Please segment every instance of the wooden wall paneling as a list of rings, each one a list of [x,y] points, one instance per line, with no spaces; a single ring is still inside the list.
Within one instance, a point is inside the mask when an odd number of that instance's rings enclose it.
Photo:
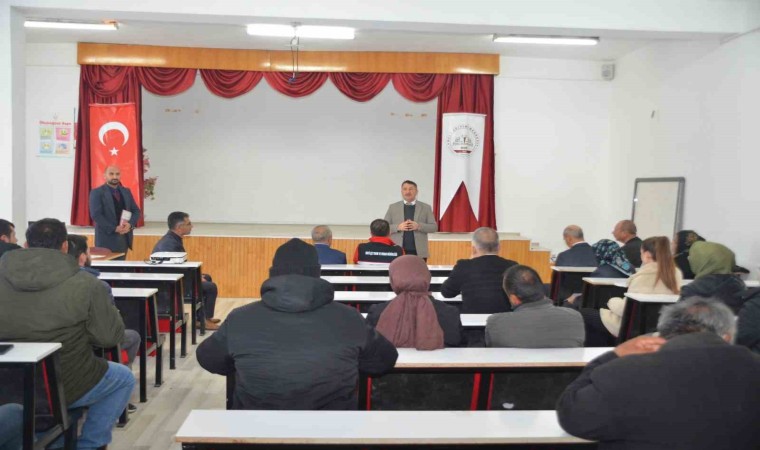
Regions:
[[[78,61],[79,65],[104,65],[185,68],[289,72],[293,70],[291,53],[286,51],[176,47],[114,44],[78,43]],[[385,52],[303,52],[299,53],[299,71],[335,72],[416,73],[499,74],[499,54],[441,53]]]
[[[260,286],[269,276],[269,269],[276,250],[289,238],[223,237],[195,236],[191,235],[184,238],[184,244],[190,260],[203,261],[203,272],[211,275],[218,286],[220,297],[233,298],[260,298]],[[532,267],[537,270],[544,281],[548,282],[550,276],[549,251],[530,251],[530,240],[503,240],[501,244],[501,256]],[[428,264],[455,264],[457,260],[471,258],[471,245],[469,241],[430,241],[431,257]],[[133,250],[128,253],[127,259],[136,261],[147,260],[160,236],[135,235]],[[366,241],[362,239],[335,239],[332,246],[337,249],[346,253],[349,265],[351,263],[356,245]],[[88,235],[88,242],[93,246],[93,235]]]
[[[299,70],[310,72],[358,72],[381,73],[430,73],[499,74],[499,57],[495,54],[435,53],[375,52],[308,52],[299,52]],[[270,71],[293,71],[292,54],[288,51],[270,51]]]

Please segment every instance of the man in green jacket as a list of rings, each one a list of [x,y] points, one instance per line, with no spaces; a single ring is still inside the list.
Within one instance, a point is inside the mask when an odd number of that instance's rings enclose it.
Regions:
[[[0,331],[0,341],[35,342],[60,342],[62,378],[66,400],[69,408],[89,407],[88,413],[78,444],[78,448],[97,448],[110,444],[113,425],[126,406],[135,384],[134,376],[126,366],[96,358],[92,346],[113,347],[123,339],[124,325],[118,310],[110,303],[106,288],[98,279],[80,270],[77,261],[67,254],[67,233],[65,225],[56,219],[42,219],[29,226],[26,235],[28,248],[7,253],[0,262]]]

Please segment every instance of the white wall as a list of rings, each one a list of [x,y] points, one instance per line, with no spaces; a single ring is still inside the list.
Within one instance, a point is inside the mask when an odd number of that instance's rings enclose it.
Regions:
[[[501,73],[495,80],[495,114],[497,225],[501,230],[520,232],[555,252],[563,250],[562,231],[567,224],[579,224],[584,230],[587,240],[592,241],[608,237],[616,219],[608,213],[610,200],[606,187],[609,181],[610,102],[613,84],[601,79],[601,62],[517,58],[501,58]]]
[[[150,176],[159,176],[155,200],[145,202],[147,220],[163,220],[172,210],[188,211],[196,221],[246,223],[345,224],[364,225],[385,214],[388,204],[400,200],[400,185],[403,180],[412,179],[420,185],[420,201],[432,202],[435,153],[436,101],[417,103],[406,100],[390,85],[370,101],[362,103],[346,98],[329,80],[313,94],[300,98],[288,97],[273,90],[264,79],[249,93],[233,99],[224,99],[211,94],[199,77],[191,89],[177,96],[157,96],[143,91],[143,142],[151,161]]]
[[[0,151],[0,217],[15,223],[19,233],[25,232],[24,220],[25,216],[26,194],[24,187],[24,114],[25,108],[24,95],[25,91],[24,64],[25,41],[22,14],[4,3],[0,3],[0,100]]]
[[[27,220],[36,220],[47,217],[53,217],[70,224],[71,203],[73,188],[74,156],[66,158],[40,157],[36,155],[39,142],[39,120],[51,121],[57,116],[58,120],[74,121],[74,110],[78,108],[79,84],[79,67],[76,63],[76,44],[27,44],[26,59],[26,178],[26,189],[27,195],[26,212]]]
[[[736,252],[738,261],[756,270],[760,262],[760,241],[757,236],[757,225],[760,221],[760,185],[758,173],[760,160],[760,33],[756,32],[735,39],[722,45],[718,42],[697,43],[679,42],[657,44],[628,55],[620,60],[613,91],[612,164],[617,174],[612,178],[612,198],[631,198],[634,179],[638,177],[684,176],[686,180],[684,227],[695,229],[708,239],[726,244]],[[612,209],[621,214],[629,210],[628,205],[613,202]]]

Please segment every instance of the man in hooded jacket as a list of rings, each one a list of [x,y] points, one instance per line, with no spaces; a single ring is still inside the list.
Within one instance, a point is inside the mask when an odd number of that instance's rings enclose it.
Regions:
[[[382,375],[394,367],[398,354],[394,346],[365,322],[355,309],[333,302],[334,292],[332,285],[321,279],[317,253],[314,247],[298,239],[291,239],[276,250],[269,277],[261,286],[262,300],[232,311],[216,333],[199,345],[196,354],[200,365],[210,372],[222,375],[236,374],[232,409],[332,410],[356,409],[358,402],[356,390],[359,372],[374,376]]]
[[[67,254],[68,247],[66,226],[56,219],[41,219],[30,226],[26,232],[27,248],[9,252],[0,259],[0,322],[0,341],[23,342],[60,342],[61,377],[68,409],[88,407],[88,412],[78,443],[78,448],[97,448],[110,444],[112,428],[127,404],[135,383],[135,378],[127,367],[95,357],[92,346],[114,347],[124,338],[124,325],[119,312],[109,300],[108,291],[101,281],[80,270],[77,261]],[[0,386],[10,384],[10,380],[0,380]]]

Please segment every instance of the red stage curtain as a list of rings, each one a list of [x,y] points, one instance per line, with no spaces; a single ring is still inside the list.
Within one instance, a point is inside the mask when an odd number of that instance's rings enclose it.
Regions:
[[[134,102],[136,107],[137,121],[137,131],[136,136],[138,149],[142,149],[141,116],[141,93],[140,84],[135,73],[134,67],[106,66],[92,66],[82,65],[80,71],[80,83],[79,106],[77,128],[77,150],[75,154],[75,167],[71,217],[71,224],[83,226],[92,225],[89,210],[89,193],[92,188],[90,181],[90,128],[89,105],[93,103],[121,103]],[[140,192],[133,192],[135,197],[142,194],[142,177],[140,177]],[[138,162],[140,174],[143,169],[142,157]],[[144,224],[141,216],[139,225]]]
[[[195,80],[197,69],[165,68],[137,67],[135,68],[139,82],[144,88],[150,92],[157,95],[177,95],[189,89],[193,84]]]
[[[440,162],[442,147],[442,113],[466,112],[486,114],[483,154],[479,212],[480,216],[479,220],[474,216],[464,186],[460,187],[444,215],[439,221],[439,231],[454,232],[468,232],[484,225],[496,229],[494,175],[493,104],[494,77],[490,75],[451,75],[439,97],[436,144],[434,211],[437,218],[439,214],[440,202],[438,193],[441,179]]]
[[[328,74],[334,85],[346,96],[356,101],[365,102],[372,99],[386,87],[391,78],[391,74],[385,73],[345,73],[336,72]]]
[[[417,74],[401,73],[392,75],[393,84],[396,90],[404,97],[411,101],[418,102],[428,102],[438,97],[447,82],[449,75],[443,74]]]
[[[200,72],[205,85],[215,95],[226,98],[233,98],[244,94],[250,91],[259,83],[263,76],[263,72],[227,70],[217,70],[201,69]]]
[[[265,72],[264,77],[272,88],[281,93],[293,97],[303,97],[311,94],[320,88],[327,80],[328,74],[324,72],[304,72],[298,73],[294,81],[290,81],[292,73],[278,72]]]
[[[441,178],[440,163],[442,132],[442,113],[467,112],[486,114],[486,122],[479,220],[473,216],[465,190],[460,188],[443,218],[439,222],[439,231],[471,231],[480,226],[495,227],[494,154],[493,129],[493,103],[494,81],[490,75],[408,74],[332,73],[328,76],[342,93],[357,101],[368,101],[382,91],[390,80],[401,95],[412,102],[425,102],[439,98],[436,140],[434,211],[438,214],[440,204],[438,193]],[[92,66],[81,66],[79,112],[77,128],[77,141],[71,223],[77,225],[91,225],[88,206],[90,186],[89,107],[90,103],[135,103],[138,116],[138,146],[142,149],[141,118],[141,85],[157,95],[173,95],[183,92],[193,85],[196,69],[177,69]],[[263,77],[278,92],[294,97],[310,95],[326,82],[328,73],[301,72],[291,84],[291,73],[212,70],[201,70],[201,76],[211,93],[227,98],[236,97],[252,90]],[[142,195],[142,179],[139,193],[134,195]],[[142,170],[142,158],[138,163]]]

